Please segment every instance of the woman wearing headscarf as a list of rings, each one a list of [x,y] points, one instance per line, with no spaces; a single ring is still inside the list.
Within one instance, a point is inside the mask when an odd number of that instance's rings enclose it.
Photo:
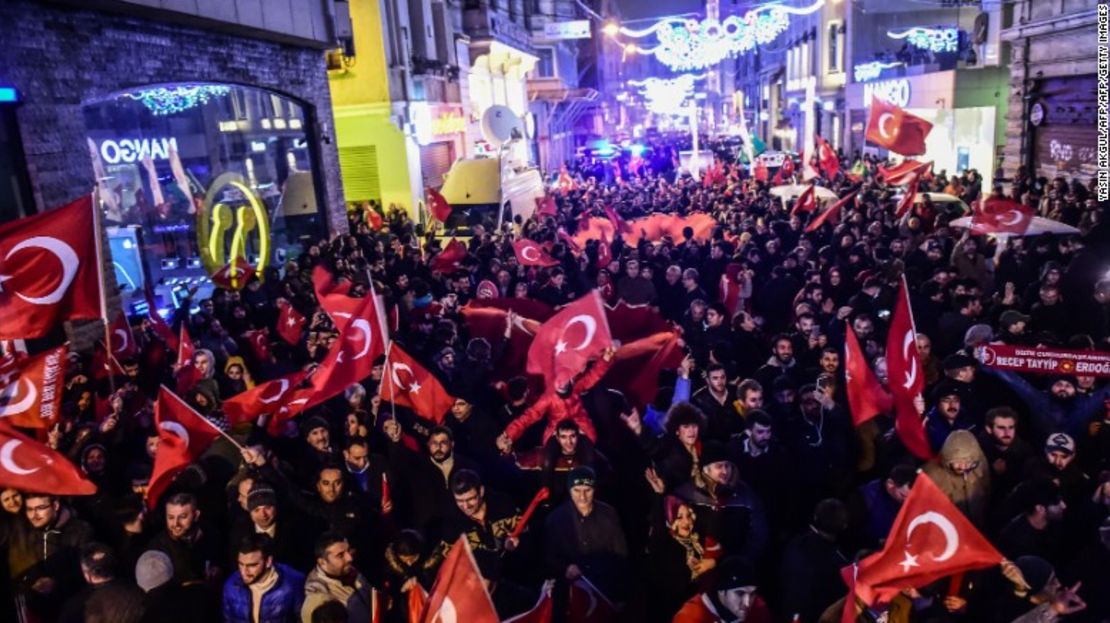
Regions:
[[[661,620],[668,620],[682,605],[691,596],[711,585],[712,576],[721,552],[720,545],[711,538],[698,533],[695,528],[696,513],[693,507],[676,496],[660,496],[653,513],[652,532],[648,550],[653,584],[652,590],[657,606],[653,611],[658,612]]]

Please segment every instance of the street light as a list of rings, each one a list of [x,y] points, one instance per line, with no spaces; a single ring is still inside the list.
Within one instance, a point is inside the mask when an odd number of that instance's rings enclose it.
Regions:
[[[618,24],[614,21],[610,20],[611,21],[606,22],[602,29],[605,34],[611,37],[615,37],[619,32],[620,28]]]

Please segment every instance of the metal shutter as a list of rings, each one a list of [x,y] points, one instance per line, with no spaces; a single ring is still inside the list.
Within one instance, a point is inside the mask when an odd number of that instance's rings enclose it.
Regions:
[[[365,146],[339,147],[338,152],[343,179],[344,193],[347,201],[363,201],[372,200],[381,201],[380,178],[376,146],[372,145]]]
[[[420,159],[424,186],[438,189],[442,186],[444,177],[450,169],[454,159],[453,154],[453,142],[439,142],[420,147]]]

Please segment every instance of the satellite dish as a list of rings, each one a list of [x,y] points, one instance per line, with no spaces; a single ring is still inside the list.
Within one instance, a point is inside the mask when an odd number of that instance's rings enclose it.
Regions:
[[[498,147],[511,140],[524,138],[525,130],[522,120],[508,107],[501,105],[493,105],[483,114],[480,126],[483,137],[490,144]]]

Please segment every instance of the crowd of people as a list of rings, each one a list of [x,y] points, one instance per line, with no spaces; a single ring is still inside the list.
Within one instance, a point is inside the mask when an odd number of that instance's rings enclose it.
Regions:
[[[185,302],[171,320],[175,332],[184,324],[197,347],[192,364],[201,377],[182,398],[238,442],[220,439],[148,506],[147,489],[160,438],[152,419],[152,401],[182,367],[147,318],[132,319],[141,350],[111,385],[89,357],[70,355],[62,423],[48,439],[99,486],[95,495],[68,497],[6,489],[0,496],[0,541],[8,574],[2,614],[44,622],[218,621],[261,622],[409,621],[413,591],[431,591],[442,559],[461,536],[467,542],[502,620],[528,610],[552,578],[555,620],[694,621],[840,621],[848,589],[841,570],[882,545],[916,478],[925,473],[1012,564],[967,574],[955,588],[947,579],[860,612],[858,621],[1107,621],[1110,610],[1110,384],[1094,377],[1019,375],[979,363],[975,348],[988,342],[1110,351],[1110,223],[1080,182],[1036,180],[1023,173],[1007,191],[1043,215],[1077,226],[1081,236],[971,237],[925,199],[905,219],[894,218],[897,188],[883,184],[870,157],[862,180],[841,174],[821,182],[839,195],[860,189],[839,220],[806,233],[806,218],[738,167],[713,185],[650,163],[600,178],[572,165],[573,187],[553,192],[557,211],[490,231],[475,227],[464,257],[447,270],[433,262],[447,241],[424,233],[401,210],[364,206],[350,212],[350,232],[310,246],[304,254],[236,289]],[[568,385],[553,388],[499,364],[519,316],[507,313],[503,336],[474,336],[462,313],[486,279],[496,285],[499,300],[526,299],[557,309],[597,289],[608,304],[650,308],[681,335],[682,363],[653,379],[655,399],[642,405],[614,388],[610,371],[622,345],[614,344]],[[379,395],[382,367],[338,397],[297,417],[275,436],[265,419],[228,428],[220,404],[257,384],[322,362],[338,331],[315,297],[311,274],[319,265],[363,297],[371,287],[386,301],[392,340],[433,372],[454,400],[441,424],[424,420]],[[851,325],[881,382],[888,320],[903,274],[909,286],[927,387],[920,408],[934,459],[918,461],[901,443],[888,413],[855,427],[845,395],[844,327]],[[711,215],[718,224],[709,236],[569,243],[584,216],[604,217],[608,207],[626,220],[657,213]],[[957,176],[940,171],[921,181],[919,192],[947,190],[975,201],[982,181],[973,170]],[[281,301],[310,318],[301,342],[290,346],[274,330]],[[510,243],[522,236],[542,245],[559,264],[545,269],[521,265]],[[522,512],[542,485],[551,495],[519,534]],[[569,595],[573,586],[588,586],[593,600],[584,614]],[[246,334],[268,329],[262,350]]]

